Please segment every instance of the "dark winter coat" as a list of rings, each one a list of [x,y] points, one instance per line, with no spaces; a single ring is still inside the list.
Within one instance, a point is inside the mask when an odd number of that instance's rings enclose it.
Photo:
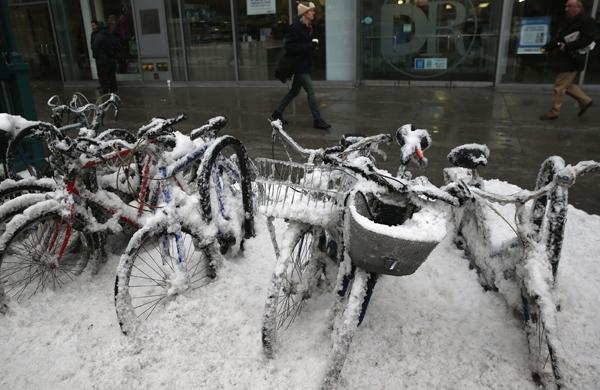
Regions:
[[[114,60],[118,44],[115,37],[105,28],[99,26],[98,30],[92,33],[91,42],[92,52],[97,64],[108,64],[113,62]]]
[[[315,46],[312,42],[312,27],[310,28],[300,21],[296,21],[291,24],[285,37],[285,46],[286,56],[293,57],[294,59],[294,73],[311,73],[312,69],[312,57]]]
[[[557,73],[579,71],[583,70],[585,63],[585,54],[578,53],[578,50],[585,47],[598,38],[595,22],[587,13],[583,12],[573,18],[567,19],[561,26],[557,37],[544,46],[544,49],[550,53],[552,66]],[[572,42],[567,43],[564,37],[575,32],[579,32],[579,38]],[[560,43],[565,43],[564,50],[560,50]]]

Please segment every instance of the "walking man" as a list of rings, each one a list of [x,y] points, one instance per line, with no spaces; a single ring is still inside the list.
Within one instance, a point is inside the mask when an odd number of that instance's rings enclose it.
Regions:
[[[577,116],[582,116],[592,104],[592,99],[574,83],[578,72],[584,69],[586,53],[595,46],[594,40],[596,36],[595,22],[584,11],[583,6],[580,0],[567,0],[565,8],[566,19],[559,31],[557,37],[542,48],[542,52],[549,52],[554,67],[558,74],[555,81],[551,110],[540,116],[540,120],[550,120],[558,118],[563,101],[565,93],[577,100],[580,108]]]
[[[283,113],[288,104],[299,94],[301,87],[306,91],[308,102],[313,119],[313,128],[326,130],[332,127],[322,119],[316,99],[310,74],[312,69],[312,59],[314,50],[318,48],[318,39],[313,38],[313,28],[312,24],[315,18],[316,9],[314,3],[302,1],[298,3],[297,8],[299,19],[290,25],[287,33],[285,37],[285,46],[286,56],[291,56],[294,60],[294,73],[292,86],[288,93],[281,101],[271,116],[272,120],[279,119],[283,121]]]

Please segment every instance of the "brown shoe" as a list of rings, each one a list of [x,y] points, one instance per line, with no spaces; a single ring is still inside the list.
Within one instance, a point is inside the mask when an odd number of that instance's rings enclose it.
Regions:
[[[583,116],[590,106],[592,105],[593,101],[591,100],[586,105],[582,106],[581,106],[580,110],[577,115],[579,117]]]
[[[539,117],[540,120],[552,120],[557,119],[559,115],[554,114],[550,112],[544,114]]]

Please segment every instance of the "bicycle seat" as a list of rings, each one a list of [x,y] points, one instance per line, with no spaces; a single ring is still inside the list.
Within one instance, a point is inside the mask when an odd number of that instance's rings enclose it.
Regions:
[[[410,160],[416,156],[417,160],[427,162],[422,152],[430,147],[432,141],[428,131],[424,129],[417,129],[411,124],[407,124],[397,129],[395,134],[397,142],[401,147],[401,161],[403,165],[407,165]]]
[[[152,118],[148,123],[139,128],[137,135],[140,139],[143,137],[147,139],[155,139],[160,136],[173,133],[174,130],[170,127],[180,122],[187,117],[183,114],[179,115],[179,116],[167,119],[159,117]]]
[[[202,137],[206,136],[210,138],[215,138],[219,131],[227,125],[228,121],[225,116],[217,116],[208,120],[207,123],[198,128],[191,131],[190,136],[192,140]]]
[[[451,150],[447,157],[452,165],[459,167],[470,169],[477,169],[478,167],[487,165],[488,158],[490,153],[488,147],[483,144],[477,144],[474,143],[468,144],[461,145]]]

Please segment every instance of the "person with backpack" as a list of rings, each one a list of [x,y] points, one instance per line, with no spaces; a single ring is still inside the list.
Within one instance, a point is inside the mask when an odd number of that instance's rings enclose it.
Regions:
[[[313,37],[313,22],[315,18],[316,8],[314,3],[302,1],[298,3],[297,8],[299,19],[290,25],[287,33],[285,37],[285,56],[290,60],[293,73],[293,80],[291,89],[281,101],[271,116],[271,120],[280,119],[283,123],[283,113],[288,104],[299,94],[301,87],[305,90],[307,94],[308,102],[313,119],[313,127],[319,129],[328,130],[331,126],[322,119],[318,103],[315,96],[311,75],[313,53],[318,47],[319,40]]]
[[[540,120],[552,120],[558,118],[563,101],[565,93],[577,100],[580,108],[577,116],[582,116],[592,104],[592,99],[580,88],[574,82],[578,73],[584,69],[586,54],[595,47],[595,40],[597,33],[594,21],[584,10],[582,2],[578,0],[567,0],[565,7],[566,19],[559,30],[557,37],[549,42],[542,48],[542,52],[548,52],[554,68],[558,73],[554,86],[554,93],[550,110],[546,113],[540,116]]]

